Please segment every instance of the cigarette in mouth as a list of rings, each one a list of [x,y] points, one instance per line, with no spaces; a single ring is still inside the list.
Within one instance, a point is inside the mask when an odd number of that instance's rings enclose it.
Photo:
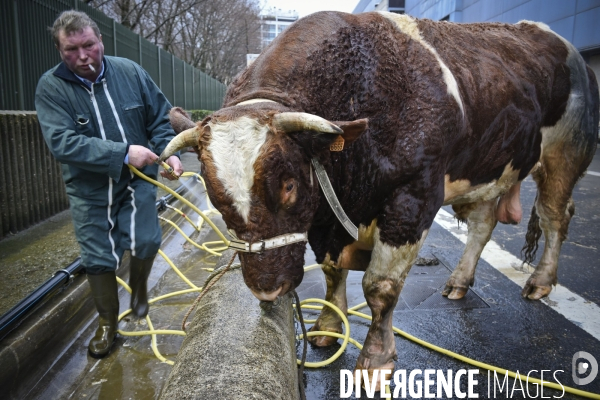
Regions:
[[[89,67],[91,71],[95,73],[96,71],[94,67],[92,67],[94,66],[90,64]]]

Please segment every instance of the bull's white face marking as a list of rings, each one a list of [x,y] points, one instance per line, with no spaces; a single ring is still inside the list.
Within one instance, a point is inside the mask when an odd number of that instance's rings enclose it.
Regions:
[[[233,200],[234,207],[247,224],[250,210],[251,190],[254,180],[254,164],[267,137],[268,127],[260,124],[256,120],[246,117],[241,117],[236,120],[222,123],[209,123],[212,135],[211,141],[207,148],[212,155],[215,166],[217,177],[223,185],[227,193]]]
[[[428,233],[428,229],[424,231],[421,238],[418,243],[412,244],[408,244],[398,247],[394,247],[381,242],[379,228],[375,227],[374,232],[374,247],[371,260],[364,278],[363,279],[363,288],[366,280],[376,280],[385,277],[397,282],[403,279],[415,260],[422,245]]]
[[[405,14],[398,14],[387,12],[378,12],[383,16],[393,22],[400,31],[410,36],[414,40],[424,46],[427,50],[431,52],[438,62],[443,74],[443,79],[447,86],[447,91],[456,101],[460,108],[462,114],[464,117],[464,108],[456,79],[450,70],[439,56],[438,52],[429,43],[424,40],[419,31],[417,23],[415,19]]]
[[[488,201],[499,196],[504,193],[518,181],[519,170],[513,170],[511,162],[505,166],[503,173],[499,179],[488,183],[472,186],[469,180],[458,180],[450,182],[449,175],[445,175],[445,184],[444,205],[453,204],[464,204],[483,201]]]

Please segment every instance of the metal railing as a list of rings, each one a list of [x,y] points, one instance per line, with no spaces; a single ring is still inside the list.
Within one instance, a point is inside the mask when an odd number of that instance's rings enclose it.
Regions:
[[[86,13],[99,25],[105,49],[105,54],[128,58],[140,64],[150,75],[172,104],[187,109],[200,109],[215,110],[220,107],[225,93],[225,85],[146,40],[108,17],[98,10],[93,8],[78,0],[3,0],[0,4],[0,82],[0,110],[34,110],[35,89],[41,75],[61,61],[47,28],[52,25],[57,16],[64,10],[77,9]]]
[[[62,177],[60,165],[51,154],[44,141],[35,112],[11,111],[1,111],[0,116],[0,153],[2,167],[0,171],[0,239],[12,233],[16,233],[27,228],[68,208],[69,204]]]

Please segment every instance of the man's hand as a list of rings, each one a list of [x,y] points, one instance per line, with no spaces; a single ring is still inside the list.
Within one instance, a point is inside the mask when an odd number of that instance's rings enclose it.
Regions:
[[[180,160],[177,156],[170,156],[166,161],[167,164],[173,168],[173,172],[177,177],[177,178],[168,173],[164,170],[160,171],[161,176],[167,179],[172,180],[178,179],[178,178],[183,172],[183,168],[182,164]]]
[[[130,145],[128,154],[129,156],[129,164],[138,169],[144,167],[144,166],[153,164],[158,158],[156,154],[149,149],[143,146],[137,145]]]

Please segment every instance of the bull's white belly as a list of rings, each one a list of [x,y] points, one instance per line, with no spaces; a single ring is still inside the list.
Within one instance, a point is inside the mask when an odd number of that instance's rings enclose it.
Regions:
[[[513,170],[510,163],[505,168],[501,177],[497,180],[488,183],[472,186],[469,180],[457,180],[450,183],[449,175],[445,175],[444,205],[453,204],[465,204],[484,201],[488,201],[501,195],[507,192],[510,187],[517,183],[520,170]]]

